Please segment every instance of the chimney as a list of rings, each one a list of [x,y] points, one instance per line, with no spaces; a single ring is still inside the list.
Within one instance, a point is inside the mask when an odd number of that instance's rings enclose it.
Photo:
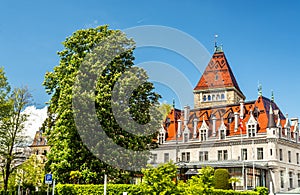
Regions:
[[[187,126],[189,117],[190,107],[188,106],[184,106],[184,126]]]
[[[196,115],[193,121],[194,123],[194,127],[193,138],[195,139],[197,135],[197,130],[198,118],[197,120]]]
[[[177,134],[178,139],[181,135],[181,124],[182,122],[179,118],[177,121],[178,125]]]
[[[239,113],[238,112],[234,112],[234,114],[235,126],[234,131],[237,132],[239,125],[239,120],[238,116],[239,118]]]
[[[244,101],[242,100],[240,100],[240,118],[243,119],[244,117]]]
[[[213,114],[212,117],[212,121],[213,125],[212,123],[213,129],[213,133],[212,131],[213,136],[216,136],[216,118]]]

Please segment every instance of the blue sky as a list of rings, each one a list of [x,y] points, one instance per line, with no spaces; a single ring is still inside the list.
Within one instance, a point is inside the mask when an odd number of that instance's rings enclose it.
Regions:
[[[124,1],[120,0],[104,1],[56,1],[9,1],[1,2],[0,13],[0,65],[4,67],[10,82],[14,86],[23,86],[27,85],[33,95],[35,103],[38,107],[42,107],[49,99],[42,85],[45,72],[50,71],[60,62],[56,52],[62,49],[61,43],[76,30],[107,24],[113,29],[125,29],[141,25],[161,25],[171,27],[187,33],[199,41],[211,54],[213,50],[214,34],[219,34],[218,42],[222,44],[225,53],[242,91],[249,101],[257,98],[257,89],[258,81],[262,84],[264,96],[270,97],[272,88],[274,90],[275,100],[284,113],[289,113],[289,117],[300,117],[300,111],[299,95],[300,96],[299,78],[300,63],[298,59],[300,54],[300,11],[300,2],[296,0],[284,1],[269,0],[261,1],[244,1],[240,0],[216,1],[207,0],[197,1],[165,1],[161,0],[147,1]],[[192,86],[195,86],[201,75],[193,69],[188,60],[177,54],[168,51],[140,49],[136,53],[136,62],[141,63],[145,61],[157,61],[173,65],[186,75]],[[163,87],[157,87],[163,95],[163,99],[171,103],[174,94]],[[187,104],[185,101],[180,104]]]

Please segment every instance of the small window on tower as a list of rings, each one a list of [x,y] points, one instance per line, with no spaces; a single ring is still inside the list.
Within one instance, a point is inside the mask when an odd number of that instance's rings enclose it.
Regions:
[[[215,75],[215,80],[218,80],[219,76],[218,78],[218,74]]]
[[[225,95],[223,94],[221,94],[221,99],[224,100],[225,99]]]

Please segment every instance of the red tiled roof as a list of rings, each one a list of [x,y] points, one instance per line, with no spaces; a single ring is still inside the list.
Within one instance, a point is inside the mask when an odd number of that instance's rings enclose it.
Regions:
[[[224,52],[218,52],[214,53],[203,74],[198,83],[194,89],[195,90],[211,89],[218,88],[234,87],[235,88],[242,94],[243,94],[240,89],[233,73],[225,56]]]
[[[236,112],[240,114],[240,104],[231,104],[233,105],[209,107],[211,108],[194,109],[190,110],[190,113],[188,119],[188,128],[192,136],[194,130],[193,123],[194,118],[198,118],[197,129],[197,134],[204,120],[209,127],[208,134],[210,136],[212,136],[212,123],[211,118],[213,114],[216,118],[216,137],[218,137],[218,130],[221,125],[223,121],[227,129],[227,136],[233,136],[242,134],[246,134],[246,128],[243,131],[240,127],[236,132],[235,128],[234,113]],[[281,126],[284,127],[286,119],[276,104],[267,98],[261,96],[255,101],[244,102],[244,117],[242,121],[244,128],[252,113],[254,117],[258,123],[257,133],[266,133],[268,123],[269,109],[270,104],[274,110],[278,110],[280,121]],[[177,111],[172,110],[168,116],[169,119],[171,119],[171,123],[165,128],[167,130],[168,134],[167,140],[175,140],[178,126],[177,120],[180,119],[182,122],[181,132],[184,128],[183,123],[184,117],[181,113],[184,111],[176,110]],[[178,117],[174,124],[174,112]],[[279,118],[275,118],[276,124]],[[231,122],[230,122],[229,118],[231,118]],[[293,130],[293,128],[290,129]]]

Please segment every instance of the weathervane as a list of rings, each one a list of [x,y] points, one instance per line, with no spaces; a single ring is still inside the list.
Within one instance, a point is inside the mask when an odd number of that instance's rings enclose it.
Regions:
[[[217,41],[218,35],[216,33],[214,36],[214,43],[216,49],[217,47]]]

